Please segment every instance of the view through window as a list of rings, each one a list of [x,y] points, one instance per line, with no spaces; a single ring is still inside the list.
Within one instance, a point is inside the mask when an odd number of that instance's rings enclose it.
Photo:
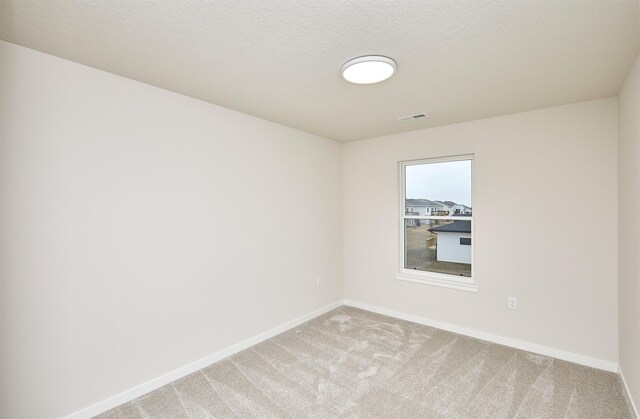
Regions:
[[[473,246],[472,231],[472,161],[470,156],[456,158],[436,159],[402,163],[404,198],[402,205],[403,245],[403,262],[405,270],[416,272],[426,272],[459,277],[472,277],[472,250]]]

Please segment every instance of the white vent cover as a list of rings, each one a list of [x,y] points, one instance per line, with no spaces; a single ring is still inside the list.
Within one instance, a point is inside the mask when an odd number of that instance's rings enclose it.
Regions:
[[[414,120],[423,119],[428,117],[429,116],[424,113],[421,113],[412,115],[404,116],[403,116],[396,118],[400,121],[404,122]]]

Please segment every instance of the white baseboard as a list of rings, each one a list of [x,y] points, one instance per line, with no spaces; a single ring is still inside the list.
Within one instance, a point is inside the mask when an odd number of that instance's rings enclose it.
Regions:
[[[344,304],[349,306],[408,321],[479,339],[527,351],[552,357],[587,366],[612,372],[618,372],[618,366],[616,362],[603,360],[540,345],[466,328],[426,318],[354,301],[345,299]]]
[[[340,300],[290,321],[210,355],[206,357],[184,366],[95,404],[74,413],[66,417],[66,419],[79,419],[90,418],[134,399],[221,360],[284,332],[312,319],[328,312],[343,305],[343,301]]]
[[[632,396],[623,373],[622,369],[619,367],[619,373],[626,391],[628,400],[631,405],[637,419],[640,418],[640,415],[637,407]]]
[[[290,321],[189,364],[83,409],[65,417],[65,419],[81,419],[90,418],[134,399],[250,347],[262,342],[343,305],[345,305],[404,320],[499,344],[572,362],[583,365],[613,372],[620,372],[621,377],[636,415],[639,419],[638,411],[630,394],[624,377],[615,362],[607,361],[531,343],[458,326],[447,323],[350,300],[340,300]]]

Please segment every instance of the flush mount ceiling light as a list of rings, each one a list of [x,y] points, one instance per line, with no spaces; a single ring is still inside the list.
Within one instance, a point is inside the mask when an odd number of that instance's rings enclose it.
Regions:
[[[377,83],[387,79],[393,75],[396,69],[396,62],[389,58],[382,56],[375,56],[364,56],[355,58],[346,62],[342,67],[342,75],[344,79],[352,83],[359,84],[368,84]]]

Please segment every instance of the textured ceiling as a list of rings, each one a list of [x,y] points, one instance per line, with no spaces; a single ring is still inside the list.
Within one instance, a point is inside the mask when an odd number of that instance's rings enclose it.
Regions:
[[[638,51],[640,20],[638,0],[621,1],[459,0],[364,1],[330,0],[102,1],[2,0],[2,39],[77,62],[326,137],[344,141],[366,138],[607,96],[616,95]],[[380,84],[364,86],[350,84],[341,79],[339,69],[346,60],[367,54],[392,56],[398,63],[397,75]],[[399,122],[396,117],[425,112],[429,118],[407,122]]]

